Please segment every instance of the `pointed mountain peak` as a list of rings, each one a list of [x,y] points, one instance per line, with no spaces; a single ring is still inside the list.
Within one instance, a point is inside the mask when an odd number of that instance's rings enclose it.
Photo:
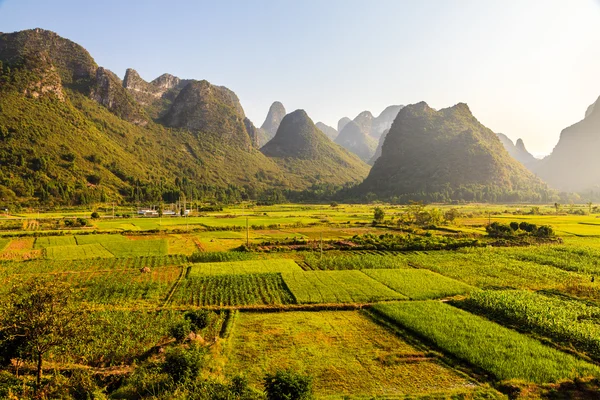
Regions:
[[[358,158],[328,139],[323,132],[319,130],[304,110],[297,110],[284,117],[274,138],[261,148],[261,152],[285,168],[289,175],[301,180],[309,185],[319,182],[334,183],[357,181],[365,177],[369,167],[358,159]]]
[[[286,114],[285,108],[281,102],[275,101],[270,107],[266,118],[264,122],[261,127],[267,134],[270,138],[274,137],[282,121]]]
[[[343,117],[338,121],[337,130],[339,132],[341,132],[346,125],[350,122],[351,122],[351,119],[347,117]]]
[[[157,78],[150,82],[154,86],[164,90],[168,90],[179,86],[182,81],[181,79],[175,76],[168,73],[164,73]]]
[[[527,151],[523,141],[520,137],[516,142],[515,145],[516,148],[522,151]]]
[[[147,88],[148,84],[146,81],[141,78],[137,71],[129,67],[126,71],[125,76],[123,80],[123,86],[127,89],[138,90],[142,90]]]

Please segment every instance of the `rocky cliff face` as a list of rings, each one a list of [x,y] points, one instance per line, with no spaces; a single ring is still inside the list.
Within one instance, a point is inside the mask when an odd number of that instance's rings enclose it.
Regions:
[[[140,106],[135,101],[123,87],[121,80],[112,72],[100,66],[96,72],[95,83],[91,89],[90,97],[107,108],[112,112],[119,117],[135,124],[145,126],[148,122],[147,116]]]
[[[268,140],[274,137],[277,131],[282,120],[285,116],[286,112],[285,108],[281,102],[275,101],[271,106],[264,122],[260,128],[266,133]]]
[[[598,104],[600,104],[600,96],[597,101],[590,105],[587,109],[585,113],[585,118],[586,118],[592,114],[597,107]]]
[[[338,133],[336,129],[321,122],[316,122],[316,127],[324,133],[329,139],[333,141],[337,137]]]
[[[166,126],[198,132],[218,138],[222,142],[247,149],[252,147],[251,139],[246,129],[245,117],[243,109],[236,95],[230,90],[221,86],[215,86],[204,80],[188,83],[179,94],[162,120]]]

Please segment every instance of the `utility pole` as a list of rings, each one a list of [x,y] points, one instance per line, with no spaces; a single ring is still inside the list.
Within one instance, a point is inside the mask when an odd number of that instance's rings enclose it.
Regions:
[[[246,244],[248,248],[249,246],[249,227],[248,216],[246,216],[246,231],[247,235],[246,236],[247,242]]]
[[[115,205],[113,200],[112,205],[112,217],[114,220],[115,216]]]

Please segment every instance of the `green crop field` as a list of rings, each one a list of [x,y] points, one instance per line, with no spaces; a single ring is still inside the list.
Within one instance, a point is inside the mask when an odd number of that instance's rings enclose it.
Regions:
[[[582,351],[596,359],[600,359],[600,306],[557,297],[551,297],[529,292],[509,290],[511,291],[480,291],[472,294],[465,302],[465,306],[470,310],[474,310],[498,321],[507,323],[529,331],[543,335],[562,344],[569,345]]]
[[[441,298],[451,296],[468,293],[476,288],[455,280],[427,270],[411,269],[368,269],[363,271],[367,275],[396,291],[414,300],[421,300]]]
[[[123,242],[127,240],[125,236],[118,234],[97,234],[95,235],[79,235],[75,236],[76,244],[81,245],[98,243],[102,244],[107,243],[119,242]]]
[[[247,274],[279,273],[286,272],[301,272],[302,270],[293,260],[287,259],[271,259],[269,260],[251,260],[245,261],[223,262],[202,263],[194,264],[190,272],[190,276],[203,275],[224,275]]]
[[[282,277],[298,303],[368,303],[378,301],[400,299],[406,299],[407,297],[394,291],[359,271],[308,271],[306,272],[282,273]]]
[[[314,270],[338,270],[369,269],[373,268],[377,269],[392,268],[410,268],[405,257],[400,254],[395,253],[383,254],[345,254],[341,252],[334,254],[328,254],[323,257],[310,253],[305,258],[306,263]]]
[[[111,258],[116,256],[113,253],[107,250],[103,245],[96,243],[97,244],[77,245],[68,245],[47,247],[45,250],[46,254],[46,258],[53,260],[73,260],[82,259],[105,258]]]
[[[285,286],[280,274],[272,273],[257,274],[225,275],[221,274],[210,276],[201,276],[197,275],[189,277],[180,284],[173,296],[172,305],[203,306],[237,306],[260,305],[282,305],[294,303],[292,295]]]
[[[77,243],[74,236],[51,236],[47,237],[40,237],[35,240],[34,248],[39,249],[50,247],[59,246],[72,246],[77,245]]]
[[[279,368],[291,368],[302,373],[310,373],[314,378],[316,395],[321,398],[328,396],[356,396],[362,398],[372,398],[376,396],[390,396],[395,397],[432,395],[441,393],[467,396],[478,389],[478,384],[446,367],[421,348],[416,348],[399,337],[374,323],[357,311],[328,312],[241,313],[234,328],[228,353],[229,371],[244,371],[253,386],[260,389],[260,381],[266,372],[272,372]]]
[[[102,245],[116,257],[131,257],[154,256],[164,256],[168,254],[168,242],[164,239],[159,239],[155,240],[130,240],[122,242],[120,241],[114,241],[104,242]]]
[[[469,363],[490,373],[499,380],[518,379],[536,383],[556,382],[565,379],[571,379],[591,376],[600,377],[600,368],[596,366],[546,346],[533,339],[478,316],[437,301],[422,301],[391,304],[378,304],[373,307],[374,311],[389,320],[429,341],[437,347]]]

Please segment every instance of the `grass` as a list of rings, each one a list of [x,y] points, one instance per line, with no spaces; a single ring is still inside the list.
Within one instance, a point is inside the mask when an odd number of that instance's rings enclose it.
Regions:
[[[179,285],[172,299],[172,304],[177,305],[202,306],[236,306],[259,305],[282,305],[294,303],[294,298],[284,284],[280,274],[270,273],[265,274],[224,275],[206,276],[193,276],[186,279]]]
[[[227,351],[228,364],[226,369],[233,374],[243,370],[253,388],[262,389],[261,380],[267,372],[289,368],[302,373],[308,373],[314,377],[315,394],[319,398],[327,396],[356,396],[368,398],[376,396],[421,396],[437,393],[469,393],[477,389],[477,384],[439,363],[436,358],[424,351],[409,344],[400,337],[381,327],[357,311],[325,312],[241,313],[238,317]]]
[[[307,271],[309,272],[282,273],[282,277],[298,303],[310,304],[323,303],[366,303],[378,301],[401,299],[407,299],[404,295],[396,292],[359,271]]]
[[[0,238],[0,252],[4,251],[7,248],[11,241],[10,239],[4,239]]]
[[[102,245],[95,243],[97,244],[79,245],[68,245],[47,247],[45,250],[46,254],[46,258],[54,260],[73,260],[82,259],[105,258],[112,258],[116,256],[113,253],[109,251]]]
[[[279,273],[286,272],[301,272],[302,270],[293,260],[285,259],[272,259],[270,260],[254,260],[244,261],[224,262],[204,263],[194,264],[190,272],[190,276],[205,275],[224,275],[247,274]]]
[[[495,320],[517,326],[521,329],[539,334],[566,345],[574,347],[596,359],[600,360],[600,307],[578,301],[555,297],[551,297],[524,291],[480,291],[472,294],[463,304],[466,308],[481,313]]]
[[[369,269],[362,271],[367,275],[396,291],[414,300],[418,300],[435,299],[469,293],[476,288],[463,283],[443,276],[428,270],[416,269]]]
[[[533,339],[478,316],[437,301],[424,301],[389,304],[380,304],[373,306],[373,310],[386,318],[426,339],[442,350],[492,374],[498,380],[518,379],[539,384],[557,382],[561,380],[591,376],[600,377],[600,369],[596,366],[546,346]]]

